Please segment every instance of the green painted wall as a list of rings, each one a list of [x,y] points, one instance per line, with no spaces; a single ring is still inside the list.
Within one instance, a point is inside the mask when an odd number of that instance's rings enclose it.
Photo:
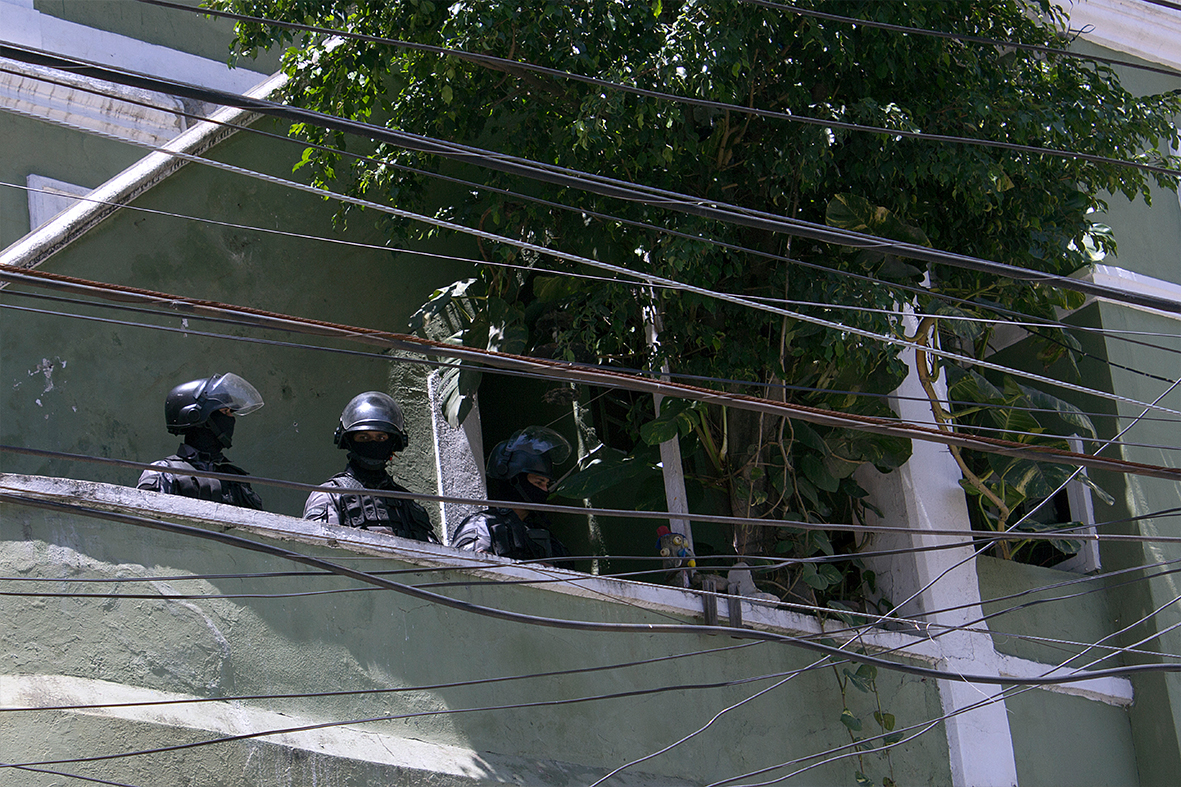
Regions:
[[[998,652],[1055,665],[1086,648],[1067,643],[1093,643],[1108,637],[1113,633],[1107,595],[1107,583],[1101,579],[1087,579],[1084,575],[983,556],[976,560],[983,608]],[[1059,641],[1055,642],[1038,642],[1007,636],[1009,634],[1035,636]]]
[[[1176,575],[1170,572],[1181,559],[1181,549],[1175,544],[1150,542],[1108,545],[1103,551],[1105,567],[1111,569],[1167,563],[1134,575],[1147,580],[1112,590],[1112,604],[1117,625],[1128,629],[1119,644],[1174,654],[1181,649],[1181,634],[1171,628],[1181,624],[1181,612],[1176,603],[1181,591]],[[1155,402],[1170,384],[1137,373],[1133,370],[1154,370],[1175,378],[1181,343],[1175,320],[1104,304],[1100,306],[1104,327],[1115,330],[1138,330],[1161,334],[1149,340],[1161,349],[1129,345],[1111,338],[1107,339],[1108,355],[1128,368],[1111,368],[1113,391],[1146,402]],[[1135,679],[1137,702],[1131,713],[1140,759],[1142,784],[1165,785],[1176,783],[1176,763],[1181,761],[1181,676],[1170,674]],[[1140,477],[1114,478],[1107,474],[1095,476],[1116,498],[1116,505],[1096,515],[1101,519],[1144,517],[1133,522],[1114,525],[1109,532],[1148,536],[1181,536],[1181,521],[1175,512],[1181,507],[1181,484]],[[1176,447],[1181,445],[1181,423],[1157,411],[1126,433],[1127,442]],[[1181,464],[1176,450],[1130,446],[1120,451],[1123,459],[1177,468]],[[1144,408],[1119,402],[1120,426],[1127,426]],[[1176,390],[1158,403],[1173,410],[1181,410],[1181,391]],[[1130,656],[1129,662],[1139,662],[1142,657]]]
[[[0,139],[5,140],[0,155],[0,215],[0,248],[7,247],[29,232],[28,193],[25,188],[28,175],[39,175],[91,188],[98,186],[141,158],[146,153],[140,148],[84,134],[6,112],[0,112]]]
[[[396,362],[384,357],[361,357],[302,347],[242,342],[225,335],[373,353],[371,347],[202,322],[18,297],[7,289],[3,304],[59,312],[45,315],[6,308],[0,312],[0,437],[4,444],[147,462],[173,453],[179,441],[163,429],[163,397],[174,384],[229,370],[250,379],[268,404],[240,421],[228,456],[253,474],[317,484],[344,467],[345,455],[332,446],[332,433],[341,409],[356,392],[389,389]],[[333,226],[334,202],[241,176],[191,164],[136,200],[134,205],[178,216],[122,211],[44,264],[45,271],[385,330],[405,332],[409,317],[434,289],[465,275],[466,264],[386,252],[368,213],[341,230]],[[240,133],[217,148],[213,157],[289,178],[299,146]],[[411,446],[395,463],[397,478],[412,489],[434,491],[430,425],[424,414],[409,424]],[[2,454],[1,468],[134,484],[137,471],[57,461],[45,461]],[[299,515],[305,494],[295,491],[259,488],[268,510]],[[408,390],[391,389],[394,398],[425,397],[423,366],[397,375]],[[376,250],[266,233],[250,227],[376,244]],[[60,313],[167,327],[173,333],[127,324],[75,320]],[[432,248],[466,250],[464,245],[444,238]],[[194,217],[238,225],[201,223]]]
[[[1008,615],[996,621],[995,630],[1014,624],[1026,633],[1059,632],[1083,641],[1126,629],[1112,640],[1115,644],[1167,653],[1179,653],[1181,636],[1167,629],[1181,622],[1175,601],[1181,596],[1181,587],[1171,571],[1181,559],[1181,550],[1168,543],[1102,543],[1102,571],[1113,571],[1167,563],[1109,579],[1105,602],[1098,594]],[[1181,410],[1181,391],[1168,389],[1177,376],[1181,346],[1177,319],[1105,302],[1091,304],[1067,318],[1073,324],[1110,331],[1105,335],[1075,333],[1086,354],[1079,359],[1077,375],[1062,364],[1044,369],[1023,342],[991,359],[1174,410]],[[1095,218],[1112,226],[1120,251],[1102,262],[1173,283],[1181,282],[1181,206],[1175,192],[1153,187],[1151,207],[1115,195],[1108,197],[1109,209]],[[1140,785],[1174,785],[1181,758],[1181,676],[1157,674],[1132,678],[1136,701],[1126,715],[1134,746]],[[1093,471],[1092,478],[1116,499],[1111,507],[1094,498],[1096,521],[1104,523],[1099,532],[1138,536],[1181,535],[1181,521],[1174,512],[1181,507],[1181,484],[1155,479]],[[1175,468],[1181,466],[1181,457],[1174,448],[1181,445],[1181,424],[1174,415],[1153,411],[1123,436],[1126,446],[1104,453],[1122,459]],[[1113,438],[1145,411],[1143,406],[1060,390],[1052,392],[1091,413],[1102,438]],[[989,596],[1051,581],[1052,575],[980,562],[981,587]],[[1112,716],[1111,734],[1116,741],[1124,729],[1110,709],[1095,708],[1088,714],[1076,703],[1055,717],[1063,720],[1052,728],[1065,731],[1082,724],[1079,734],[1094,740],[1104,728],[1096,722],[1104,713]],[[1177,88],[1176,79],[1124,69],[1125,87],[1143,95]],[[1021,774],[1038,773],[1036,783],[1121,783],[1117,781],[1060,781],[1052,768],[1029,770],[1037,765],[1019,756]],[[1002,652],[1032,654],[1046,649],[993,637]],[[1009,708],[1034,729],[1038,722],[1018,700]],[[1079,43],[1078,49],[1114,57],[1120,54]],[[1138,663],[1151,658],[1127,654],[1119,663]],[[1055,697],[1049,708],[1061,706],[1064,699]],[[1080,755],[1066,754],[1062,762]],[[1021,740],[1015,725],[1014,741]]]
[[[705,650],[726,649],[681,659],[589,673],[408,693],[243,702],[245,706],[286,712],[296,719],[337,720],[594,696],[641,689],[744,679],[799,669],[815,661],[815,655],[786,645],[760,644],[732,650],[740,641],[714,636],[576,632],[493,620],[382,590],[288,597],[281,594],[354,588],[358,585],[274,558],[186,536],[4,503],[0,507],[0,576],[50,577],[64,581],[20,585],[44,591],[94,591],[66,579],[114,577],[162,579],[107,587],[98,592],[204,595],[264,594],[274,597],[159,599],[0,598],[0,681],[4,674],[64,674],[204,697],[417,686],[617,664]],[[834,672],[826,666],[798,675],[759,699],[735,705],[771,683],[766,680],[726,688],[688,689],[580,704],[436,715],[368,724],[370,729],[432,743],[609,768],[642,756],[697,730],[726,708],[736,707],[683,746],[644,763],[639,770],[704,783],[848,744]],[[70,734],[13,736],[20,722],[0,713],[7,759],[89,755],[149,746],[162,738],[160,731],[128,729],[50,714],[30,721],[33,732],[65,727]],[[539,587],[481,582],[441,590],[479,604],[545,616],[607,622],[682,622],[686,618],[641,610],[637,605],[564,595]],[[161,787],[187,783],[188,774],[222,771],[218,785],[310,784],[252,776],[235,747],[196,749],[159,772],[150,784]],[[950,779],[945,731],[938,724],[893,755],[894,778],[900,785],[947,785]],[[882,671],[878,680],[882,707],[895,714],[901,728],[942,714],[933,682]],[[283,546],[378,572],[414,569],[403,561],[360,556],[345,550],[286,542]],[[843,760],[816,768],[797,783],[844,786],[853,783],[854,762]],[[392,575],[404,583],[460,582],[472,576],[455,570]],[[854,691],[849,701],[855,712],[868,719],[876,699]],[[888,766],[869,754],[861,766],[880,780]],[[113,768],[95,772],[124,781],[144,771]],[[218,575],[288,571],[298,575],[227,579]],[[355,784],[323,772],[323,784]]]
[[[76,23],[174,49],[220,62],[228,62],[234,22],[141,3],[134,0],[34,0],[34,8],[42,13]],[[277,57],[265,54],[255,61],[244,61],[241,65],[252,70],[269,73],[277,69]],[[173,0],[181,5],[200,6],[200,0]]]
[[[1119,252],[1103,262],[1174,283],[1181,281],[1181,208],[1175,187],[1167,189],[1154,185],[1151,189],[1151,208],[1141,201],[1131,202],[1122,195],[1108,195],[1108,210],[1095,215],[1095,220],[1113,227]],[[1137,96],[1163,93],[1181,88],[1181,79],[1142,70],[1117,67],[1123,86]],[[1071,47],[1083,53],[1144,63],[1133,57],[1080,41]],[[1174,124],[1181,125],[1181,117],[1177,117]]]
[[[1009,694],[1006,704],[1020,784],[1041,787],[1132,787],[1150,782],[1138,781],[1134,743],[1126,710],[1080,698],[1041,691],[1022,691],[1018,689]]]

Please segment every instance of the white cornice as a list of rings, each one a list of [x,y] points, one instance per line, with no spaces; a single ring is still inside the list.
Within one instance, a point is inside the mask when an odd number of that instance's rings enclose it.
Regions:
[[[0,58],[0,107],[23,115],[62,123],[126,140],[158,146],[165,143],[184,130],[183,104],[173,97],[76,76],[68,73]],[[96,93],[93,88],[100,85],[103,95]]]
[[[1181,69],[1181,12],[1141,0],[1055,0],[1069,15],[1071,29],[1081,32],[1082,38],[1093,43],[1155,63]]]
[[[0,40],[7,42],[112,66],[127,68],[131,63],[134,70],[155,76],[240,93],[248,90],[269,76],[244,68],[231,69],[224,63],[64,20],[36,11],[30,3],[0,0]]]
[[[1076,278],[1119,289],[1129,293],[1149,295],[1159,298],[1173,300],[1181,305],[1181,283],[1172,282],[1140,274],[1115,266],[1095,264],[1074,274]],[[1122,304],[1128,307],[1160,315],[1174,320],[1181,319],[1177,314],[1139,306],[1132,304]]]

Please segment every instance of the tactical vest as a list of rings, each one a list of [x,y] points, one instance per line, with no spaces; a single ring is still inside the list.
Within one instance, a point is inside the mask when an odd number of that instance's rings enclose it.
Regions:
[[[341,525],[362,529],[379,526],[391,528],[395,536],[438,544],[428,515],[422,507],[409,500],[381,497],[366,494],[343,493],[332,496]],[[346,471],[332,477],[327,483],[344,489],[363,490],[369,489]],[[387,487],[384,483],[380,488],[392,491],[405,491],[391,483]]]
[[[182,496],[261,510],[262,506],[261,498],[246,483],[187,475],[184,471],[195,470],[232,474],[247,475],[246,471],[228,462],[205,462],[194,457],[186,461],[176,454],[157,463],[173,471],[173,493]]]
[[[568,557],[570,553],[561,542],[554,538],[548,529],[543,527],[530,527],[510,510],[502,509],[492,509],[476,516],[483,516],[488,530],[493,554],[516,560],[548,560],[561,567],[573,567],[569,561],[554,561],[551,559]]]

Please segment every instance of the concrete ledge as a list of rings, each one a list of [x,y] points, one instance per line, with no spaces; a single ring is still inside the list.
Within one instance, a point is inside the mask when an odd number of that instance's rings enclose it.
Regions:
[[[324,524],[287,516],[90,481],[0,473],[0,490],[39,499],[65,502],[103,511],[113,511],[220,530],[230,528],[277,541],[342,549],[356,553],[390,558],[426,568],[460,569],[483,578],[527,583],[533,580],[535,590],[588,599],[600,603],[668,614],[692,620],[702,617],[701,592],[628,580],[601,577],[555,568],[519,564],[505,559],[349,528]],[[917,636],[913,631],[861,630],[856,643],[870,651],[888,652],[917,662],[962,672],[995,670],[1004,675],[1026,677],[1053,674],[1057,666],[1003,655],[998,664],[988,629],[959,629],[942,637],[943,627],[924,624]],[[754,599],[741,600],[743,623],[750,628],[809,638],[827,634],[839,642],[851,638],[836,632],[827,632],[816,617],[785,609],[782,605]],[[1083,683],[1046,686],[1042,690],[1079,696],[1125,708],[1131,701],[1131,682],[1118,678]],[[724,616],[729,598],[725,596],[718,610]]]
[[[321,759],[337,774],[364,766],[364,772],[389,784],[452,787],[511,784],[521,787],[550,787],[554,785],[589,784],[607,772],[556,760],[542,760],[485,753],[367,730],[360,725],[328,723],[319,729],[266,734],[186,749],[191,757],[194,751],[207,751],[200,757],[224,761],[227,747],[271,746],[303,752]],[[83,705],[102,706],[68,711],[45,710],[44,714],[61,713],[127,722],[140,729],[133,739],[108,740],[107,745],[114,750],[137,750],[143,742],[161,737],[176,743],[193,744],[191,733],[213,733],[196,736],[196,740],[211,740],[325,724],[323,720],[304,718],[249,707],[245,702],[193,701],[201,698],[64,675],[1,675],[0,680],[0,709],[9,711],[3,718],[20,726],[33,712],[10,712],[19,708],[33,709]],[[657,784],[675,786],[693,783],[629,770],[611,778],[613,786],[644,787]],[[28,755],[6,746],[5,761]],[[144,728],[159,727],[160,735],[150,735]],[[96,757],[111,752],[105,750],[92,752]]]

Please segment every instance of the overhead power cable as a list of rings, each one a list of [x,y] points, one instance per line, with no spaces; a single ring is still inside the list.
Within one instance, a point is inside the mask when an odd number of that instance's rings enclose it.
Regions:
[[[254,541],[237,535],[159,520],[0,491],[0,500],[18,505],[102,519],[174,534],[194,537],[307,565],[441,606],[494,619],[549,628],[587,632],[662,634],[725,634],[734,638],[776,642],[882,668],[930,678],[993,685],[1047,685],[1064,684],[1107,677],[1119,677],[1152,672],[1181,672],[1181,663],[1140,664],[1036,678],[1019,678],[955,673],[893,661],[866,654],[846,652],[837,647],[776,632],[718,626],[641,623],[609,623],[538,616],[471,603],[383,578],[330,561],[290,550],[273,544]],[[35,765],[57,763],[29,763]]]
[[[335,148],[248,126],[238,125],[174,108],[171,113],[198,122],[212,123],[230,129],[326,152],[355,160],[381,164],[402,171],[556,209],[688,240],[707,243],[718,248],[876,284],[888,289],[975,308],[984,308],[996,313],[1034,322],[1022,324],[1013,320],[997,320],[998,323],[1030,328],[1042,326],[1115,337],[1120,340],[1168,352],[1181,353],[1175,349],[1126,338],[1123,334],[1161,336],[1150,332],[1097,328],[1075,325],[1014,311],[995,303],[988,304],[948,295],[937,290],[888,281],[852,271],[835,269],[814,263],[649,223],[577,207],[448,175],[381,160],[373,156]],[[517,266],[507,263],[456,257],[316,236],[309,236],[268,228],[247,226],[196,217],[186,217],[196,221],[289,236],[323,240],[331,243],[467,261],[473,264],[514,267],[526,270],[545,270],[532,266]],[[627,284],[621,280],[562,271],[550,270],[554,274]],[[101,96],[110,96],[108,92],[71,83],[68,87]],[[163,215],[178,216],[172,213],[123,204],[124,208]],[[156,109],[155,105],[128,97],[120,97],[123,101]],[[972,320],[976,318],[939,315],[944,320]],[[25,185],[0,183],[29,191],[41,191]],[[751,301],[784,302],[773,299],[748,296]],[[672,290],[667,286],[649,282],[646,286]],[[84,196],[80,200],[116,205]],[[46,77],[39,78],[53,84],[68,84]],[[1032,330],[1037,335],[1046,338],[1045,334]],[[1139,374],[1148,374],[1141,371],[1128,369]],[[1128,368],[1112,363],[1115,368]]]
[[[1143,2],[1172,10],[1181,12],[1181,3],[1173,2],[1173,0],[1143,0]]]
[[[147,148],[235,173],[383,212],[497,242],[504,243],[537,253],[608,270],[651,283],[658,283],[710,298],[763,311],[897,346],[909,347],[927,354],[962,361],[982,368],[991,369],[1070,390],[1116,401],[1126,401],[1136,405],[1181,415],[1178,411],[1163,407],[1156,403],[1148,404],[1133,399],[978,359],[888,335],[884,335],[800,313],[776,308],[739,297],[649,274],[635,272],[627,268],[564,252],[551,248],[490,233],[432,217],[405,211],[367,200],[359,199],[220,162],[143,144]],[[942,436],[939,441],[945,440],[951,433],[945,430],[931,430]],[[1181,309],[1181,300],[1176,304]]]
[[[195,330],[188,326],[172,327],[149,323],[106,319],[74,312],[59,312],[0,303],[0,308],[31,314],[68,318],[114,325],[254,344],[258,344],[369,358],[390,362],[394,360],[388,355],[320,345],[270,340],[235,334],[222,334]],[[670,378],[757,388],[786,390],[808,393],[888,400],[927,401],[924,397],[880,394],[869,392],[767,383],[684,374],[669,374]],[[43,293],[3,290],[0,295],[10,297],[23,297],[68,303],[74,306],[86,306],[128,311],[165,318],[176,318],[174,314],[120,304],[96,302],[49,295]],[[962,400],[946,400],[944,404],[985,410],[996,409],[1060,416],[1059,410],[1042,407],[981,403]],[[960,426],[960,433],[989,432],[1002,435],[1047,437],[1047,433],[1023,431],[1008,427],[995,427],[968,424]],[[438,368],[482,369],[476,366],[435,361],[400,358],[396,361]],[[1181,446],[1126,441],[1121,439],[1116,444],[1125,447],[1137,447],[1165,451],[1181,450]],[[532,379],[553,380],[549,375],[507,371],[497,373]],[[189,317],[188,319],[243,326],[248,325],[236,320],[205,317]],[[1146,417],[1138,420],[1171,424],[1180,423],[1177,419]],[[643,370],[612,366],[614,370],[643,375]],[[1110,414],[1079,411],[1079,414],[1092,418],[1106,417]],[[895,423],[918,425],[922,423],[898,418]]]
[[[672,379],[758,389],[877,399],[888,401],[929,401],[926,397],[902,395],[896,392],[887,394],[845,389],[821,388],[784,383],[669,372],[666,376]],[[174,313],[113,302],[92,301],[31,291],[2,289],[0,295],[69,304],[72,308],[82,306],[141,314],[168,319],[177,318]],[[948,399],[943,403],[955,407],[961,406],[985,410],[999,409],[1053,415],[1060,412],[1052,408],[975,402],[967,400]],[[389,359],[387,355],[344,350],[334,347],[287,342],[284,346],[330,353]],[[232,334],[215,334],[204,332],[193,332],[198,335],[249,343],[260,343],[255,337]],[[248,325],[239,320],[206,316],[193,316],[184,318],[205,322],[241,326]],[[34,313],[62,316],[78,319],[91,319],[75,310],[67,314],[34,309]],[[166,326],[117,320],[117,324],[148,329],[164,330]],[[479,368],[468,365],[434,361],[421,364],[439,367],[466,369]],[[610,368],[627,373],[645,374],[644,369],[613,364]],[[1139,420],[1153,422],[1178,423],[1178,419],[1147,416]],[[1078,411],[1089,418],[1107,417],[1109,413]],[[499,263],[485,263],[537,271],[542,269]],[[1163,382],[1172,382],[1166,378],[1142,372],[1145,377]],[[1180,446],[1147,445],[1169,451]],[[1034,434],[998,428],[994,431],[1007,431],[1011,434]],[[617,279],[594,277],[602,281],[620,283]],[[858,307],[829,306],[830,309],[854,309]],[[520,375],[540,379],[549,379],[543,375]],[[1143,445],[1121,441],[1120,445]],[[234,225],[239,228],[251,229],[242,225]],[[989,428],[965,426],[964,428]],[[566,275],[580,275],[557,272]]]
[[[385,142],[399,147],[549,183],[710,219],[828,243],[895,254],[899,257],[989,273],[1013,280],[1036,283],[1169,312],[1181,314],[1181,301],[1139,293],[1132,293],[1098,284],[845,230],[669,191],[501,154],[495,152],[341,118],[262,99],[175,82],[78,59],[66,58],[39,50],[0,42],[0,57],[56,69],[91,78],[241,109]],[[394,210],[384,205],[386,213]]]
[[[457,183],[467,187],[492,191],[509,197],[533,202],[557,209],[575,211],[607,221],[617,222],[687,239],[704,242],[726,249],[874,283],[891,289],[909,292],[975,308],[983,305],[930,290],[885,281],[850,271],[839,271],[815,264],[665,228],[650,224],[585,210],[452,177],[399,165],[395,168]],[[128,205],[122,207],[153,214],[170,216],[218,225],[301,238],[357,247],[373,248],[385,251],[409,253],[430,257],[468,262],[474,265],[490,265],[502,267],[517,267],[525,270],[546,271],[536,266],[514,266],[508,263],[480,260],[343,240],[230,223]],[[1181,352],[1174,349],[1127,338],[1117,334],[1138,332],[1123,332],[1083,326],[1074,326],[1041,318],[1040,322],[1022,324],[1011,320],[995,322],[1029,328],[1041,325],[1068,330],[1115,336],[1119,340],[1169,352]],[[216,123],[225,127],[287,142],[299,142],[292,138],[256,129],[208,119],[194,114],[179,111],[175,113],[199,121]],[[554,275],[579,277],[635,286],[619,279],[592,276],[565,271],[549,270]],[[1107,359],[1102,359],[1111,366],[1163,381],[1163,377],[1125,366]],[[1037,318],[1004,309],[997,304],[985,307],[1004,313],[1032,320]],[[944,320],[984,321],[976,318],[939,315]],[[752,302],[791,303],[786,301],[748,296]],[[354,153],[342,153],[360,160],[378,161],[372,157]],[[41,191],[28,186],[5,183],[0,184],[29,191]],[[711,378],[674,374],[670,376],[685,379],[711,380]],[[648,282],[646,286],[668,289],[678,289],[670,285]],[[116,204],[79,196],[80,200],[112,205]],[[331,150],[325,146],[308,143],[300,143],[317,149]],[[107,95],[101,91],[76,87],[100,95]],[[1035,330],[1034,334],[1051,341],[1056,341]],[[747,384],[768,387],[767,383],[752,382]],[[825,308],[839,308],[835,305],[825,304]],[[1083,352],[1083,357],[1091,357],[1089,353]],[[55,84],[59,83],[51,79],[45,79]],[[785,389],[793,387],[781,384]],[[728,384],[736,381],[724,380]]]
[[[966,436],[927,427],[899,424],[888,419],[835,412],[741,394],[730,393],[610,371],[603,368],[477,349],[403,335],[271,313],[261,310],[173,296],[135,288],[121,287],[65,277],[40,271],[26,271],[0,265],[0,280],[100,297],[147,303],[184,313],[222,315],[228,314],[252,321],[259,327],[276,326],[323,336],[331,336],[418,354],[432,354],[495,367],[544,373],[569,382],[579,382],[689,399],[843,428],[849,428],[913,439],[925,439],[975,450],[1072,465],[1181,480],[1181,468],[1166,468],[976,436]],[[1176,414],[1167,408],[1156,408]]]
[[[320,728],[339,726],[343,723],[359,723],[363,721],[380,721],[390,717],[372,717],[370,720],[352,720],[344,722],[329,722],[310,727],[287,728],[280,730],[267,730],[245,736],[229,736],[214,740],[185,744],[175,747],[167,747],[108,755],[100,755],[96,757],[76,757],[76,759],[49,761],[37,763],[19,763],[26,766],[51,765],[55,763],[121,759],[122,757],[167,752],[215,743],[220,743],[241,740],[245,737],[251,737]],[[616,695],[604,695],[599,697],[584,697],[550,702],[536,703],[529,703],[470,709],[454,709],[455,713],[467,713],[472,710],[497,710],[511,708],[533,707],[544,704],[561,704],[612,697]],[[859,654],[853,657],[852,653],[833,648],[843,657],[843,661],[860,661],[864,656]],[[998,681],[1011,684],[1024,684],[1020,679],[998,678]],[[440,713],[453,713],[449,711],[428,711],[428,713],[414,715],[436,715]],[[642,692],[651,692],[651,690],[643,690],[639,692],[628,692],[619,696],[633,696]],[[1042,678],[1042,684],[1056,682],[1056,678]],[[255,544],[256,551],[269,552],[274,553],[273,549],[257,549]],[[1089,675],[1096,678],[1100,672],[1096,671]],[[813,665],[815,666],[823,664],[823,658]],[[410,716],[404,715],[392,716],[400,718]],[[1166,665],[1140,665],[1144,666],[1168,666]],[[668,629],[668,626],[661,626],[661,629]],[[97,514],[106,518],[106,514]],[[1126,671],[1133,668],[1122,668]],[[124,521],[121,517],[117,521]],[[164,524],[158,522],[156,526]],[[8,767],[12,767],[10,762]]]
[[[617,663],[543,672],[491,677],[424,685],[315,692],[238,695],[129,702],[94,703],[65,705],[11,706],[0,707],[0,714],[30,712],[76,711],[102,709],[220,703],[233,703],[263,700],[304,699],[410,693],[488,685],[498,685],[506,683],[620,670],[739,650],[766,643],[754,641],[719,647]]]
[[[924,132],[854,123],[787,112],[763,109],[725,102],[684,96],[560,70],[526,62],[451,48],[367,35],[339,29],[313,26],[204,8],[198,9],[158,0],[138,0],[142,2],[188,12],[208,14],[263,25],[292,29],[329,36],[448,56],[510,73],[529,72],[589,84],[593,86],[643,97],[714,110],[815,126],[904,138],[981,147],[1133,168],[1156,174],[1181,176],[1181,171],[1155,165],[1080,152],[1000,141]]]
[[[881,22],[857,17],[842,16],[769,0],[737,0],[740,2],[782,11],[800,16],[847,24],[852,26],[876,29],[904,34],[939,38],[1007,49],[1014,49],[1080,60],[1097,62],[1181,78],[1181,72],[1170,68],[1134,61],[1077,52],[1065,49],[1004,39],[998,39]],[[1164,0],[1144,0],[1180,10],[1181,6]],[[143,2],[165,5],[157,0],[139,0]]]
[[[1152,536],[1125,534],[1103,534],[1082,532],[1094,526],[1085,524],[1049,532],[1004,531],[968,531],[956,529],[931,529],[913,530],[895,527],[826,522],[822,523],[690,513],[603,508],[520,502],[521,509],[557,514],[588,515],[661,521],[673,518],[688,518],[695,522],[750,526],[864,533],[913,533],[926,535],[959,537],[971,539],[958,546],[968,546],[980,540],[1054,540],[1065,537],[1073,540],[1145,543],[1181,543],[1181,536]],[[49,450],[0,445],[0,452],[85,462],[138,469],[159,469],[158,465],[136,461],[82,455]],[[492,507],[504,501],[420,493],[373,489],[366,492],[371,496],[398,499]],[[304,491],[330,491],[337,488],[257,476],[248,476],[250,483]],[[187,472],[196,477],[241,481],[244,476],[195,469]],[[0,486],[17,494],[24,490]],[[464,556],[478,562],[479,557],[473,554]]]
[[[143,143],[134,143],[151,150],[249,177],[343,202],[495,242],[507,244],[527,251],[618,273],[651,284],[657,284],[744,307],[758,310],[884,343],[920,350],[928,354],[955,360],[1094,396],[1145,406],[1143,402],[994,363],[888,335],[880,334],[806,314],[778,308],[752,300],[607,263],[591,258],[567,253],[553,248],[515,239],[448,221],[391,207],[380,203],[353,197],[226,163],[161,148]],[[1180,413],[1154,404],[1146,406],[1167,412]],[[1175,304],[1181,311],[1181,300]]]
[[[195,330],[187,325],[178,327],[110,319],[73,312],[60,312],[0,303],[0,308],[24,313],[58,317],[200,337],[271,346],[277,346],[392,361],[389,355],[346,350],[338,348]],[[0,295],[70,301],[77,305],[95,306],[134,311],[167,318],[176,318],[173,314],[115,304],[106,304],[5,290]],[[1019,436],[1047,437],[1046,432],[1032,432],[1009,428],[980,425],[961,425],[959,434],[992,433],[1001,435],[1008,439]],[[889,399],[896,398],[918,401],[927,401],[918,397],[892,397],[886,394],[813,388],[783,384],[780,389],[823,394],[842,394],[858,397]],[[948,402],[968,407],[1003,408],[1007,410],[1054,414],[1059,411],[1045,408],[980,404],[972,402]],[[397,361],[438,368],[479,369],[469,364],[451,364],[441,361],[401,359]],[[1117,444],[1124,447],[1139,447],[1165,451],[1181,450],[1181,446],[1143,443],[1120,440]],[[756,382],[736,381],[722,381],[715,378],[685,375],[667,375],[677,379],[696,379],[716,383],[723,382],[754,387],[768,387]],[[553,381],[549,375],[520,372],[499,372],[512,376]],[[890,419],[891,423],[921,426],[921,422],[899,419]],[[642,370],[611,366],[613,370],[641,374]],[[228,319],[211,321],[241,325],[245,323]],[[1148,419],[1181,424],[1177,419]],[[1107,414],[1084,414],[1098,416]]]
[[[548,269],[535,265],[521,265],[347,240],[241,224],[98,200],[81,195],[78,200],[110,205],[144,213],[262,233],[395,253],[401,253],[460,262],[600,281],[631,287],[641,286],[635,282],[568,271]],[[577,211],[603,219],[642,227],[649,230],[700,241],[735,251],[871,282],[889,288],[962,304],[974,308],[984,307],[1025,319],[1038,320],[1034,317],[945,295],[934,291],[892,283],[849,271],[835,270],[819,265],[651,225],[588,211],[499,189],[490,189],[511,197],[532,201],[563,210]],[[985,323],[1026,328],[1053,327],[1064,330],[1110,336],[1118,340],[1170,353],[1181,354],[1179,349],[1128,338],[1121,334],[1161,336],[1165,334],[1136,331],[1126,331],[1072,325],[1045,319],[1026,323],[1010,319],[987,319],[958,315],[916,314],[916,318],[931,316],[941,320]],[[839,391],[756,381],[746,381],[670,372],[669,378],[809,392],[846,394],[864,397],[899,398],[896,394],[873,394],[865,392]],[[876,311],[882,313],[896,313],[850,305],[814,303],[753,296],[745,296],[755,302],[814,307],[831,310]],[[1165,377],[1134,368],[1100,357],[1101,362],[1132,373],[1165,382],[1172,382]],[[294,139],[247,127],[221,124],[238,130],[286,141]],[[0,185],[32,192],[43,192],[43,189],[0,181]],[[680,288],[650,281],[642,286],[675,291]],[[471,182],[447,177],[442,178],[474,188],[487,188]],[[1054,339],[1036,330],[1030,332],[1049,341]],[[616,367],[623,371],[642,372],[642,370]],[[986,404],[970,403],[974,407],[991,407]],[[1011,410],[1028,409],[1015,406],[1004,406]],[[1081,357],[1094,358],[1090,353],[1082,352]],[[182,113],[197,120],[201,116]],[[360,158],[375,160],[358,154],[350,154]]]
[[[107,785],[110,787],[138,787],[137,785],[78,774],[67,773],[67,772],[26,765],[19,765],[0,762],[0,769],[11,767],[23,771],[73,779],[84,781],[89,783]]]
[[[1082,467],[1076,467],[1051,493],[1006,527],[1005,533],[1015,532],[1021,525],[1028,521],[1071,483],[1082,471]],[[964,558],[945,569],[919,589],[902,601],[898,606],[903,606],[920,596],[955,569],[971,561],[989,547],[980,547]],[[1095,451],[1095,455],[1113,445],[1138,422],[1139,418],[1147,414],[1147,408],[1122,429],[1113,438],[1102,441],[1102,445]],[[1157,396],[1154,404],[1167,396],[1181,384],[1180,378]]]
[[[658,284],[744,307],[755,309],[884,343],[920,350],[927,354],[960,361],[983,368],[995,370],[1062,388],[1116,401],[1122,401],[1180,415],[1181,411],[1177,411],[1154,404],[1147,405],[1140,401],[1014,368],[917,343],[890,335],[880,334],[798,312],[781,309],[740,297],[607,263],[529,242],[514,239],[428,216],[353,197],[213,160],[139,143],[144,147],[176,157],[279,185],[425,223],[440,228],[510,245],[532,252],[619,273],[652,284]],[[945,436],[949,433],[939,430],[932,430]]]

